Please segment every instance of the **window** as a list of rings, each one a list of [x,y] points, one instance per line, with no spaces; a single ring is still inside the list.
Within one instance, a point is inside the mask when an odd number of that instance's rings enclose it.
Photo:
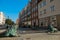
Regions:
[[[34,16],[35,18],[35,13]]]
[[[36,8],[37,10],[37,5]]]
[[[36,8],[36,6],[34,9],[35,12]]]
[[[55,10],[55,6],[54,5],[50,7],[52,12],[53,11]]]
[[[56,20],[56,16],[52,16],[51,18],[52,20]]]
[[[32,13],[34,10],[35,9],[32,9]]]
[[[43,1],[42,3],[42,7],[44,7],[46,5],[46,1]]]
[[[30,15],[30,12],[28,12],[28,15]]]
[[[46,0],[41,3],[40,4],[40,8],[44,7],[47,3],[46,4]]]
[[[40,11],[40,15],[45,14],[46,14],[46,9],[42,10],[44,11]]]
[[[44,14],[46,14],[46,9],[44,9]]]
[[[50,0],[51,3],[53,0]]]
[[[40,11],[40,15],[42,15],[42,11]]]
[[[34,6],[33,11],[35,11],[35,7]]]
[[[36,11],[38,7],[36,5]]]
[[[40,2],[40,8],[42,8],[42,4]]]

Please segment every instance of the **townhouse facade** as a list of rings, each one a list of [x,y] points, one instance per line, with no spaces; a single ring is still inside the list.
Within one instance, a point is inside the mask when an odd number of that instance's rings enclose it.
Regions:
[[[25,21],[24,16],[24,10],[22,10],[19,14],[19,26],[20,28],[23,24],[24,19]]]
[[[39,25],[38,14],[38,3],[42,0],[30,0],[30,2],[28,4],[23,10],[20,14],[20,20],[21,24],[23,24],[33,26],[38,26]],[[24,21],[23,22],[23,20],[24,20]]]
[[[42,0],[31,0],[32,5],[32,9],[30,10],[32,10],[31,17],[31,25],[35,27],[35,26],[38,27],[39,25],[38,13],[38,3]]]
[[[25,25],[23,26],[30,25],[31,25],[31,2],[29,2],[27,6],[21,11],[23,12],[20,12],[19,17],[19,21],[20,19],[19,25],[23,25],[21,26]]]
[[[47,28],[49,24],[53,24],[54,26],[55,27],[59,29],[60,29],[60,7],[59,3],[60,5],[60,0],[41,0],[43,1],[39,2],[38,6],[38,10],[39,22],[39,27],[42,27]]]
[[[59,29],[60,29],[60,7],[59,9],[60,5],[59,4],[60,0],[31,0],[28,4],[22,11],[21,13],[20,11],[20,15],[19,19],[20,17],[20,22],[19,23],[23,25],[31,25],[32,28],[32,26],[35,27],[35,26],[38,27],[48,28],[49,23],[50,24],[53,24],[54,26],[55,27]]]
[[[16,25],[19,25],[19,19],[16,20]]]

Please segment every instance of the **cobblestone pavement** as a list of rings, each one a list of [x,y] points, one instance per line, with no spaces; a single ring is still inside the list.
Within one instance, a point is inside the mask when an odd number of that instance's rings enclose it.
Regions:
[[[20,34],[20,37],[10,37],[0,38],[0,40],[60,40],[60,32],[56,32],[58,33],[37,33],[25,34]]]

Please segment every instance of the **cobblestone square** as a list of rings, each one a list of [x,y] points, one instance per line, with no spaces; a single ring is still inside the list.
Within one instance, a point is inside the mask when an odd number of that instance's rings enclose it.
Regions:
[[[0,40],[60,40],[60,32],[56,33],[37,33],[25,34],[20,34],[20,37],[8,37],[0,38]]]

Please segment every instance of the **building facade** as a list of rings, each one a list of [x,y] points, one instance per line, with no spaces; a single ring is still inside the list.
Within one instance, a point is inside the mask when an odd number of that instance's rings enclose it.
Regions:
[[[20,12],[19,16],[20,22],[19,22],[22,26],[25,25],[23,26],[30,25],[31,25],[31,2],[29,2],[27,6],[21,11],[23,12]]]
[[[59,3],[60,5],[60,0],[41,0],[43,1],[39,2],[38,6],[38,10],[39,14],[38,13],[39,19],[39,27],[41,27],[41,26],[45,28],[48,28],[46,27],[50,24],[53,24],[54,26],[55,27],[59,29],[60,29],[60,7]]]
[[[38,13],[38,3],[42,0],[31,0],[32,4],[32,8],[31,11],[32,9],[31,18],[31,25],[35,27],[35,26],[38,27],[39,25]]]
[[[31,3],[30,1],[27,7],[27,25],[30,25],[31,27],[31,10],[32,6],[31,8]]]
[[[16,25],[19,25],[19,19],[16,20]]]
[[[3,13],[4,12],[0,12],[0,25],[4,25],[5,23],[5,17]]]
[[[59,9],[60,5],[59,4],[60,0],[31,0],[28,4],[22,11],[20,14],[20,22],[18,22],[24,25],[31,25],[31,28],[33,26],[34,28],[36,26],[37,28],[38,26],[41,27],[48,28],[46,27],[50,24],[53,24],[55,26],[53,27],[59,28],[60,26],[60,20],[59,22],[60,18],[59,20],[60,16],[60,7]]]
[[[22,10],[19,14],[19,27],[22,26],[24,18],[23,15],[24,17],[24,10]]]
[[[34,25],[37,26],[39,25],[38,14],[38,3],[42,0],[30,0],[28,4],[23,10],[20,14],[20,20],[21,24],[30,25],[32,27],[33,26],[34,28]],[[24,21],[23,22],[23,20],[24,20]]]

